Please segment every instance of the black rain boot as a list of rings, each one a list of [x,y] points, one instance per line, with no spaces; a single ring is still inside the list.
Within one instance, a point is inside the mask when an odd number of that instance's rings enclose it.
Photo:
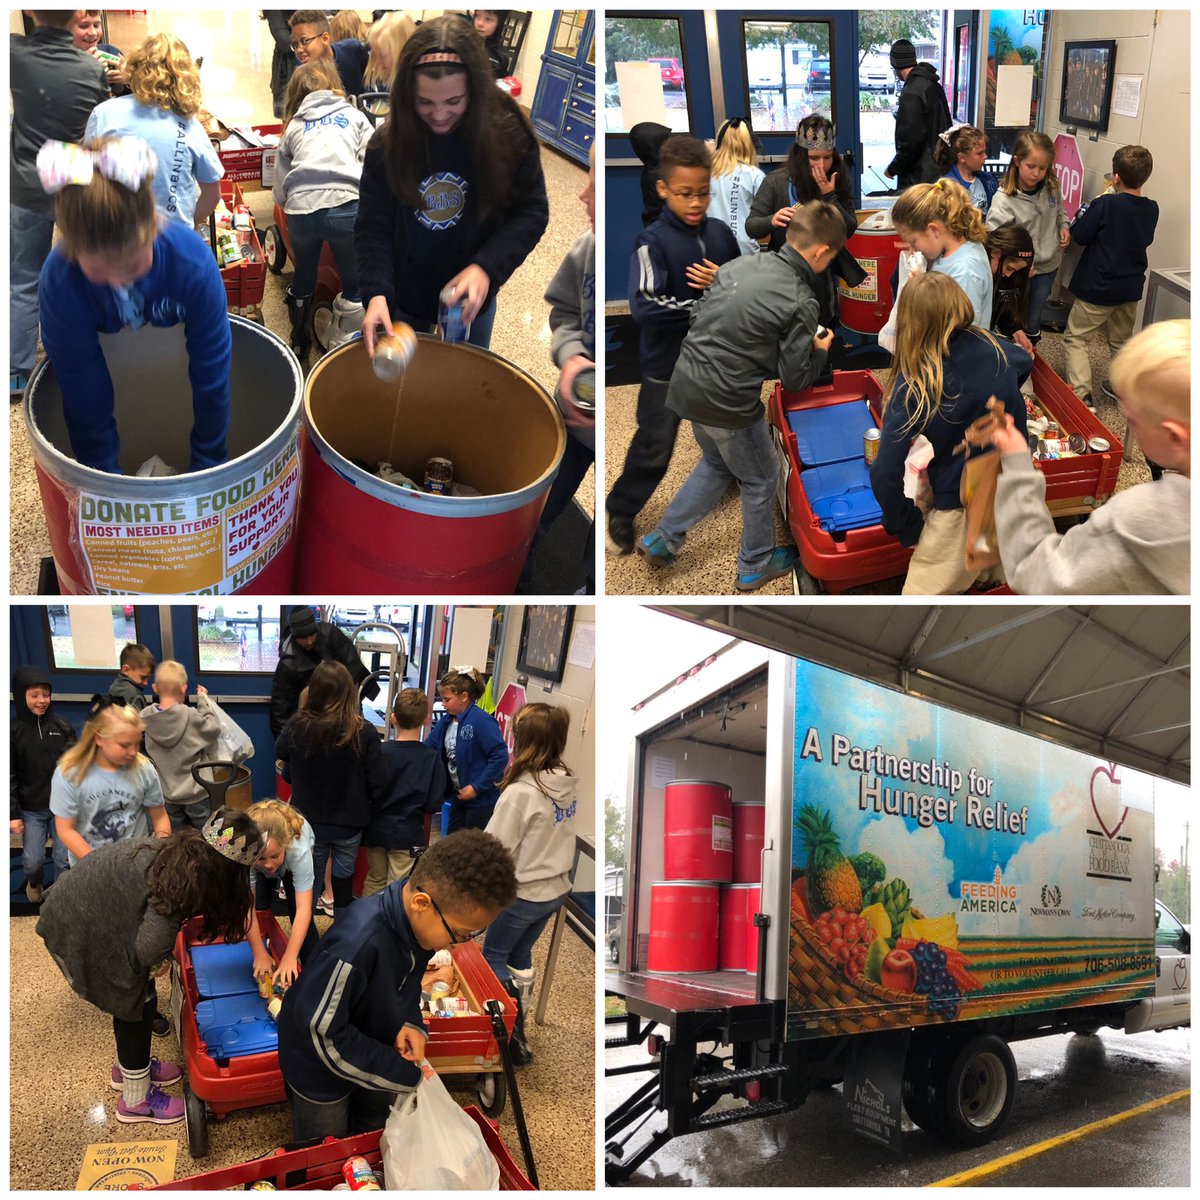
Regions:
[[[520,992],[512,979],[505,982],[505,989],[516,1004],[516,1020],[509,1043],[510,1054],[514,1067],[522,1067],[532,1062],[534,1057],[525,1037],[525,1011]]]
[[[305,359],[311,349],[312,337],[310,325],[312,297],[295,297],[289,288],[285,293],[285,301],[291,326],[290,346],[299,359]]]

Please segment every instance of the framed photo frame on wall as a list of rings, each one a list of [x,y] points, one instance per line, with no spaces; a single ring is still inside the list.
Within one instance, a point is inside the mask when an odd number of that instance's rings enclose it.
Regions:
[[[1115,40],[1065,42],[1060,103],[1060,120],[1063,124],[1102,132],[1107,131],[1114,80],[1116,45]]]
[[[527,674],[556,683],[561,682],[564,675],[574,613],[573,606],[557,605],[529,605],[524,608],[517,664],[517,669]]]

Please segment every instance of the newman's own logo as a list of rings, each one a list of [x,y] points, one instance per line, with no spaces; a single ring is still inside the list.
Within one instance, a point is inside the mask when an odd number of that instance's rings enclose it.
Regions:
[[[1029,911],[1032,916],[1055,917],[1066,917],[1072,915],[1071,909],[1062,907],[1062,891],[1057,885],[1049,884],[1044,884],[1040,891],[1041,906],[1031,906]]]

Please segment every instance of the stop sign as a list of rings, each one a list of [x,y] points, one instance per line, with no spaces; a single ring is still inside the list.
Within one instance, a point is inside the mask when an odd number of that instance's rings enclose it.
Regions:
[[[509,750],[511,756],[514,745],[513,721],[517,713],[526,703],[526,693],[524,688],[511,682],[506,687],[498,703],[494,714]]]
[[[1074,218],[1083,201],[1083,186],[1084,170],[1076,138],[1068,134],[1058,134],[1054,140],[1055,160],[1055,171],[1063,193],[1063,204],[1068,217]]]

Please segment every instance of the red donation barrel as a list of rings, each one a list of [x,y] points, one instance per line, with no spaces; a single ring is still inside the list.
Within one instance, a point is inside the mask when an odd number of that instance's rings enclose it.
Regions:
[[[718,966],[721,971],[745,971],[749,968],[747,954],[749,943],[748,928],[752,915],[749,911],[750,893],[758,890],[756,885],[735,883],[721,888],[719,915]]]
[[[669,880],[696,880],[731,882],[733,876],[732,795],[729,787],[721,782],[681,780],[666,784],[664,814],[664,873]]]
[[[334,581],[341,592],[361,594],[512,594],[565,448],[565,427],[553,399],[530,375],[492,352],[420,334],[418,348],[400,383],[384,383],[375,376],[362,341],[351,341],[323,357],[311,372],[305,389],[303,442],[306,477],[302,499],[296,589],[321,593]],[[444,457],[453,463],[455,481],[481,494],[462,496],[414,491],[375,476],[380,462],[387,462],[422,487],[428,459]]]
[[[733,883],[760,883],[761,856],[764,840],[765,818],[765,801],[740,801],[733,804],[733,842],[734,850]]]
[[[47,358],[33,370],[23,408],[60,589],[63,594],[291,593],[300,471],[297,445],[302,378],[298,362],[282,340],[252,321],[232,315],[231,414],[225,463],[199,472],[140,478],[136,470],[154,455],[181,471],[188,464],[193,416],[184,328],[145,326],[99,337],[114,388],[122,476],[83,467],[72,455],[57,378]]]
[[[716,971],[718,960],[719,891],[718,884],[672,881],[652,883],[647,970],[652,973],[677,974]]]
[[[876,230],[861,228],[861,221],[872,214],[868,211],[859,211],[860,226],[845,244],[846,250],[853,255],[868,276],[857,288],[851,288],[838,279],[839,307],[839,320],[846,329],[863,334],[876,335],[883,329],[893,305],[892,277],[898,265],[900,254],[906,246],[894,229]]]

